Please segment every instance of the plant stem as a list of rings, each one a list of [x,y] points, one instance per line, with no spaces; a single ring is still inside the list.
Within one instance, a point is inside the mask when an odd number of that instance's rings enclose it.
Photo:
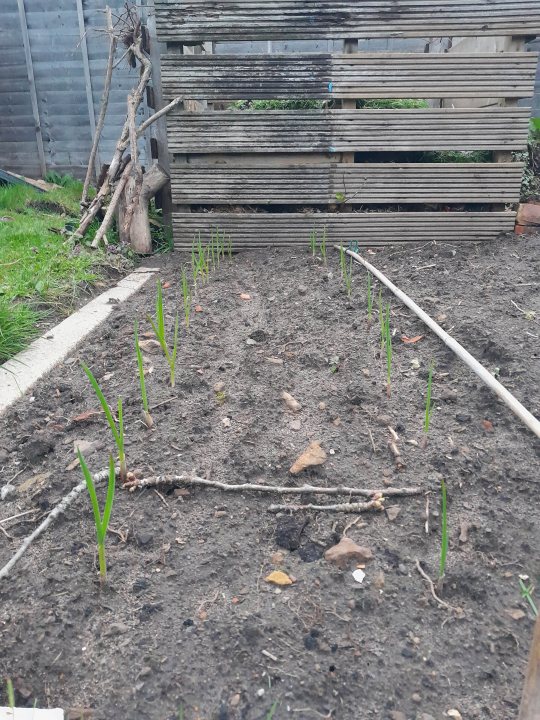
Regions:
[[[107,576],[107,572],[105,550],[104,543],[98,543],[98,556],[99,562],[100,582],[102,585],[106,583]]]

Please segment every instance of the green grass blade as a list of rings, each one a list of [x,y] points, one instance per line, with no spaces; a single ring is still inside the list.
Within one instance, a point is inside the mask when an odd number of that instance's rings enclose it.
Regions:
[[[139,343],[138,330],[138,324],[139,323],[135,322],[135,344],[138,368],[142,402],[144,411],[148,413],[149,411],[147,394],[145,381],[143,359],[142,354]]]
[[[114,459],[110,454],[109,459],[109,473],[108,486],[104,510],[101,523],[103,534],[103,540],[105,539],[114,501],[115,487],[116,477]]]
[[[14,688],[12,680],[8,677],[6,680],[6,693],[7,697],[8,705],[11,710],[14,710],[15,706],[15,695]]]
[[[87,376],[101,405],[112,433],[118,448],[121,448],[122,443],[113,415],[102,391],[97,381],[88,366],[83,362],[80,363]]]
[[[163,302],[162,287],[161,282],[158,278],[157,283],[156,313],[156,322],[159,332],[159,337],[165,338],[164,314],[163,313]]]
[[[175,320],[173,348],[170,364],[171,374],[171,387],[174,387],[175,379],[175,370],[177,354],[178,346],[178,337],[179,321],[179,317],[177,313]]]

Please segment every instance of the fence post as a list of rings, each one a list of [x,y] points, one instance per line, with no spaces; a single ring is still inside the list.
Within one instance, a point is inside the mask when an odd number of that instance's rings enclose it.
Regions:
[[[31,102],[35,126],[37,148],[40,167],[42,178],[46,175],[47,169],[44,150],[40,119],[38,102],[34,76],[32,59],[24,0],[17,0],[21,29],[23,40],[28,80],[29,81]]]

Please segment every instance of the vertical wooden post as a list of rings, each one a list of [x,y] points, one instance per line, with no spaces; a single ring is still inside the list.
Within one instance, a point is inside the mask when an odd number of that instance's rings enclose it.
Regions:
[[[43,141],[41,129],[38,101],[35,82],[29,36],[25,9],[24,0],[18,0],[18,9],[24,48],[27,73],[30,89],[31,103],[35,126],[37,149],[41,173],[43,178],[47,171]]]
[[[536,620],[534,632],[529,658],[526,678],[523,693],[518,720],[538,720],[540,717],[540,615]]]
[[[359,43],[357,39],[346,39],[344,42],[344,53],[349,54],[358,52]],[[356,99],[345,99],[341,101],[341,107],[344,109],[356,109]],[[345,152],[341,154],[341,160],[345,163],[354,163],[354,151],[352,152]]]
[[[96,130],[96,121],[89,63],[88,50],[86,38],[86,29],[82,0],[76,0],[80,40],[81,51],[87,103],[91,137],[91,142],[93,142]],[[94,166],[95,175],[97,180],[101,171],[101,162],[98,148],[95,159]]]

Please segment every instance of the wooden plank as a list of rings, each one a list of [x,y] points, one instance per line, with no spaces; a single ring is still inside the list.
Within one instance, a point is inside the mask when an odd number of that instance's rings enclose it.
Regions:
[[[25,57],[27,73],[30,89],[31,106],[34,119],[36,140],[41,175],[45,176],[47,169],[45,157],[38,103],[34,75],[30,42],[24,0],[17,0],[21,30],[23,39]]]
[[[400,242],[435,241],[450,241],[455,242],[485,240],[490,240],[502,233],[511,232],[514,226],[515,212],[446,212],[404,213],[400,212],[360,213],[282,213],[278,214],[262,213],[241,214],[237,213],[173,213],[174,247],[179,250],[189,250],[200,235],[202,242],[209,242],[212,233],[218,230],[231,240],[235,249],[271,246],[299,246],[308,247],[310,234],[314,229],[320,238],[325,229],[328,243],[357,243],[361,245],[374,246]]]
[[[219,205],[249,204],[253,205],[330,204],[346,199],[347,204],[450,203],[518,202],[523,168],[523,163],[504,164],[478,163],[434,164],[381,164],[330,164],[322,166],[259,167],[224,167],[220,165],[206,167],[173,165],[171,171],[173,202],[177,204]]]
[[[171,153],[227,153],[326,152],[361,151],[466,150],[486,149],[517,150],[525,148],[528,134],[529,108],[509,108],[475,109],[371,110],[214,112],[208,115],[179,112],[171,113],[168,117],[169,148]]]
[[[326,53],[267,55],[236,55],[192,56],[169,53],[162,57],[163,92],[168,101],[178,96],[211,100],[312,98],[321,99],[394,98],[467,98],[494,97],[523,98],[532,96],[538,60],[538,53],[457,54],[383,53],[330,54]]]
[[[540,35],[540,5],[537,0],[448,0],[435,6],[430,0],[361,0],[276,0],[264,3],[258,0],[184,0],[155,0],[156,20],[159,39],[165,42],[180,42],[265,40],[400,37],[427,37],[500,35],[531,36]]]

